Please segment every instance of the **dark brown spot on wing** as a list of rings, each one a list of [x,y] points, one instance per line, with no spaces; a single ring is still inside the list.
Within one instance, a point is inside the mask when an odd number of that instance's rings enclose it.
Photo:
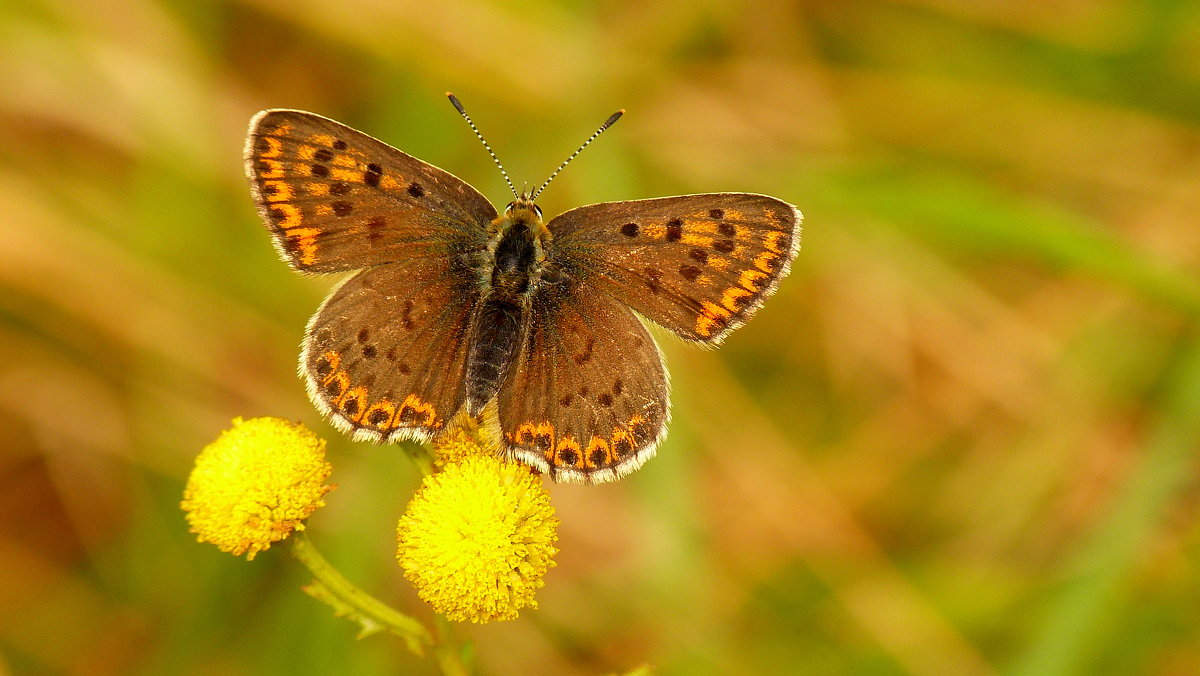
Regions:
[[[709,211],[710,218],[717,219],[723,219],[725,214],[723,210],[718,208],[714,208]]]
[[[383,239],[384,235],[383,231],[386,225],[386,219],[380,215],[367,222],[368,232],[368,240],[373,243],[377,243]]]
[[[706,250],[695,248],[689,252],[689,257],[701,264],[706,264],[708,260],[708,254]]]
[[[677,218],[669,221],[666,228],[666,239],[670,242],[675,242],[682,239],[683,229],[682,221]]]
[[[369,163],[363,175],[363,180],[366,185],[373,187],[378,187],[382,174],[382,167],[375,163]]]
[[[353,210],[353,204],[346,201],[337,201],[332,203],[332,209],[335,214],[340,217],[344,217],[350,214]]]
[[[603,448],[596,448],[590,454],[591,464],[598,467],[606,465],[607,455]]]
[[[680,275],[689,281],[695,281],[701,273],[700,269],[691,265],[682,265],[679,270]]]
[[[639,227],[637,223],[631,222],[621,225],[620,232],[627,237],[636,237],[639,232]]]
[[[316,362],[314,369],[318,378],[323,381],[329,374],[332,370],[332,365],[328,358],[322,355]]]
[[[419,184],[414,182],[409,185],[407,189],[407,193],[411,196],[415,198],[419,198],[425,195],[425,189]]]
[[[329,168],[322,164],[312,164],[310,170],[311,175],[319,177],[325,177],[329,175]]]
[[[647,277],[647,286],[650,291],[655,294],[658,294],[661,290],[660,280],[662,275],[658,269],[651,267],[646,267],[643,271]]]
[[[591,360],[595,341],[590,337],[586,342],[584,349],[581,353],[574,355],[573,359],[577,365],[581,365]]]
[[[407,330],[411,330],[414,325],[411,315],[413,307],[413,303],[411,299],[407,299],[402,307],[401,316],[401,320],[403,327]]]
[[[717,240],[712,245],[714,249],[722,253],[729,253],[733,251],[736,246],[735,242],[725,239],[727,240]]]
[[[723,236],[728,237],[733,237],[736,233],[736,228],[733,224],[727,223],[720,223],[717,228],[718,232]]]

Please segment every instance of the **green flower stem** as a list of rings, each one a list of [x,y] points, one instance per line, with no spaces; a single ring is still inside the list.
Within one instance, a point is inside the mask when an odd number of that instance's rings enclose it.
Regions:
[[[422,476],[428,476],[432,474],[434,470],[434,462],[432,450],[428,446],[410,443],[405,443],[400,445],[402,449],[422,474]]]
[[[469,666],[471,660],[471,644],[459,645],[455,637],[452,623],[440,614],[435,614],[435,622],[439,640],[434,647],[434,654],[440,669],[445,676],[469,676],[473,672]]]
[[[289,541],[291,553],[314,575],[314,583],[303,588],[306,593],[332,607],[336,615],[348,617],[361,625],[360,637],[386,630],[402,638],[413,653],[423,656],[425,647],[433,644],[431,633],[427,628],[415,619],[392,608],[355,586],[336,570],[316,549],[304,532],[300,531],[293,534]]]

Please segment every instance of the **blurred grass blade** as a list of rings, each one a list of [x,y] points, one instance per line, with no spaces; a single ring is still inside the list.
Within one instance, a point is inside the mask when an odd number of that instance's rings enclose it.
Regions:
[[[1160,406],[1139,465],[1133,469],[1122,492],[1115,498],[1111,514],[1096,523],[1094,533],[1067,565],[1058,595],[1051,595],[1040,625],[1033,634],[1031,645],[1007,673],[1023,676],[1093,673],[1093,659],[1104,646],[1120,638],[1115,635],[1121,617],[1136,610],[1137,600],[1126,592],[1128,580],[1185,483],[1190,479],[1196,451],[1200,446],[1200,428],[1195,421],[1200,418],[1200,342],[1190,343],[1176,357]]]
[[[1193,314],[1200,314],[1200,281],[1196,276],[1175,268],[1168,262],[1157,260],[1077,213],[1050,204],[1025,202],[960,177],[871,173],[846,177],[842,183],[834,185],[835,195],[865,211],[873,211],[881,218],[901,223],[930,237],[981,256],[1018,256],[1034,258],[1034,262],[1084,272],[1147,298]]]

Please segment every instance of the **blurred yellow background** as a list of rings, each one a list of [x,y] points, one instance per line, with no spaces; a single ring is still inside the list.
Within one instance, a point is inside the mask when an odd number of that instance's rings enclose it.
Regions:
[[[501,205],[510,198],[501,176],[443,94],[456,92],[518,183],[538,183],[615,108],[628,114],[560,176],[539,202],[549,216],[584,203],[711,191],[765,192],[799,205],[806,215],[803,246],[790,277],[754,320],[713,353],[663,341],[675,388],[672,433],[655,460],[615,486],[553,486],[562,551],[534,610],[514,622],[466,628],[482,674],[609,674],[648,664],[662,674],[1200,674],[1200,518],[1196,476],[1200,428],[1200,4],[1167,0],[849,0],[842,2],[464,2],[246,0],[241,2],[7,0],[0,12],[0,673],[96,674],[431,673],[387,635],[356,641],[353,627],[298,591],[307,576],[280,548],[247,563],[192,541],[177,504],[194,455],[236,416],[275,415],[304,421],[330,440],[336,490],[308,525],[314,541],[351,578],[389,602],[429,619],[394,561],[394,526],[419,476],[398,449],[352,443],[319,419],[294,371],[304,323],[336,279],[295,275],[278,259],[252,206],[240,159],[247,121],[263,107],[302,108],[343,121],[464,178]]]

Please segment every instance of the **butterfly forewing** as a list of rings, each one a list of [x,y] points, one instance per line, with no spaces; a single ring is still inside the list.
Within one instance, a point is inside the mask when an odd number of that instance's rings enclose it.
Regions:
[[[384,265],[357,274],[335,290],[310,322],[301,360],[311,398],[342,429],[358,438],[376,440],[409,438],[427,439],[442,429],[463,404],[467,327],[476,302],[469,279],[440,259],[417,259]]]
[[[482,248],[486,241],[486,224],[497,216],[494,207],[474,188],[451,174],[419,160],[369,136],[321,116],[294,110],[267,110],[253,117],[245,151],[246,169],[257,206],[284,258],[298,270],[320,272],[342,271],[421,256],[444,256]]]
[[[543,288],[533,296],[527,337],[509,378],[497,397],[498,418],[508,452],[524,462],[538,467],[557,480],[580,482],[612,481],[636,469],[649,457],[664,434],[669,412],[667,377],[657,347],[643,325],[632,312],[611,299],[565,282]]]
[[[687,340],[715,344],[751,317],[787,273],[799,246],[801,214],[794,206],[768,196],[742,193],[717,193],[590,205],[571,210],[549,221],[551,255],[568,275],[605,293]]]

